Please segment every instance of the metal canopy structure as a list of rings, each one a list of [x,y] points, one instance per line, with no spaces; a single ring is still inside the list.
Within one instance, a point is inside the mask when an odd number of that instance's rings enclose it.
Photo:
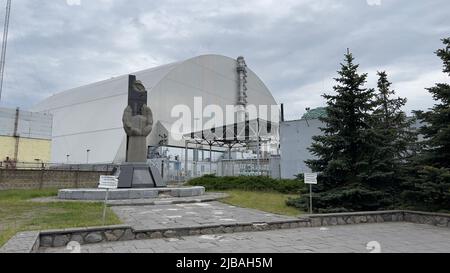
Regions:
[[[210,146],[223,147],[230,145],[240,145],[242,146],[259,141],[269,141],[277,138],[278,130],[278,123],[271,122],[263,119],[258,118],[249,121],[222,126],[189,133],[184,135],[185,140],[191,143]]]
[[[268,143],[278,138],[278,123],[271,122],[263,119],[257,118],[258,119],[248,120],[244,122],[236,123],[194,132],[184,135],[186,145],[185,148],[185,169],[188,169],[188,151],[191,145],[199,146],[209,146],[210,158],[210,171],[211,169],[213,147],[221,149],[224,153],[228,151],[228,158],[231,159],[231,152],[233,148],[256,148],[257,161],[257,165],[260,166],[260,148],[262,143]]]

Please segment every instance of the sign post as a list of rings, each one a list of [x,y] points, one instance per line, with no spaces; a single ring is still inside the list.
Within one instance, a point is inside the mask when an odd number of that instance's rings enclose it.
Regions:
[[[101,189],[106,189],[103,212],[102,221],[102,225],[105,225],[106,217],[107,202],[108,200],[109,194],[109,190],[112,189],[117,189],[118,187],[118,178],[114,176],[100,176],[99,184],[98,188]]]
[[[317,179],[317,173],[305,173],[304,176],[304,180],[305,184],[309,184],[310,192],[310,199],[309,210],[310,214],[313,214],[312,197],[312,185],[316,185],[318,184]]]

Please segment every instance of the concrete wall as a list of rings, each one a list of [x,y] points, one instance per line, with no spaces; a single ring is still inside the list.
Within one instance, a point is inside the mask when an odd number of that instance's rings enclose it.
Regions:
[[[316,119],[317,120],[299,120],[283,122],[280,126],[280,142],[281,164],[281,178],[291,179],[295,177],[295,175],[311,171],[307,166],[304,161],[309,159],[313,159],[314,157],[308,150],[313,141],[311,137],[322,134],[319,128],[323,126],[322,122]]]
[[[19,138],[18,155],[17,162],[30,162],[35,163],[37,158],[41,162],[47,163],[50,162],[51,152],[51,140],[37,139],[23,138]],[[8,157],[13,160],[14,156],[15,144],[16,140],[14,137],[0,136],[0,161],[6,160],[7,156]]]
[[[110,174],[105,172],[89,171],[74,171],[52,170],[12,170],[0,169],[0,190],[21,189],[36,189],[55,188],[59,189],[66,188],[93,188],[97,187],[100,175],[105,175]]]

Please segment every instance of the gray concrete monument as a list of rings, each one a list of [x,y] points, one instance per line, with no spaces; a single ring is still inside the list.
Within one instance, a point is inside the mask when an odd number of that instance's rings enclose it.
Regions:
[[[161,176],[159,171],[156,167],[152,166],[147,163],[147,155],[148,151],[147,142],[147,136],[151,133],[153,124],[153,117],[151,109],[146,105],[147,101],[147,92],[144,86],[134,75],[129,75],[128,105],[124,111],[123,116],[123,126],[127,136],[127,141],[126,162],[120,166],[119,177],[119,188],[144,188],[167,187]]]

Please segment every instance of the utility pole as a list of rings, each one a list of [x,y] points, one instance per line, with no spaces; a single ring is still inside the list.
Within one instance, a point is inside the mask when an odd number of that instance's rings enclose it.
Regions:
[[[2,49],[0,63],[0,102],[3,88],[4,73],[5,69],[6,57],[7,44],[9,27],[10,16],[11,8],[11,0],[7,0],[6,11],[5,15],[4,28],[3,34]]]
[[[260,146],[261,142],[260,135],[260,121],[258,117],[257,120],[257,168],[258,176],[261,176],[261,172],[260,157]]]

